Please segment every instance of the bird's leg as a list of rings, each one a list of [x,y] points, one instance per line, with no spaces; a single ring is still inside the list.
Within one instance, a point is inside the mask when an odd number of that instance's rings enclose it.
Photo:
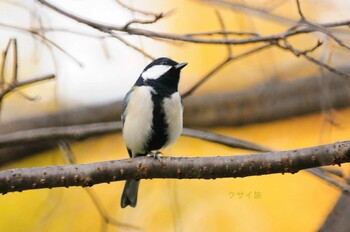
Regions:
[[[150,156],[160,161],[161,161],[161,157],[159,156],[160,154],[163,155],[160,151],[151,151],[149,154]]]

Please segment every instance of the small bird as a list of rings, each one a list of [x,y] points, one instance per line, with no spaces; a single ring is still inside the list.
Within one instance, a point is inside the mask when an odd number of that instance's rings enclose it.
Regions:
[[[123,102],[122,109],[123,136],[130,158],[152,154],[156,159],[160,149],[164,148],[174,143],[180,135],[183,127],[183,107],[180,95],[178,92],[178,86],[180,75],[180,70],[185,67],[188,63],[178,63],[168,58],[162,57],[155,60],[146,66],[134,85],[126,95]],[[129,205],[135,207],[137,203],[137,197],[139,184],[139,180],[130,179],[126,181],[121,200],[121,207],[124,208]]]

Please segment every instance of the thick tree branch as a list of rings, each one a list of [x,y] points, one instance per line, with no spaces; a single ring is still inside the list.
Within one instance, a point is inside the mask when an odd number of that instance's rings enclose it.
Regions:
[[[212,157],[163,157],[161,161],[147,157],[141,157],[129,159],[107,161],[87,164],[83,164],[60,166],[54,166],[30,168],[19,168],[2,171],[0,171],[0,193],[12,192],[33,189],[62,187],[79,186],[87,187],[97,184],[130,179],[142,179],[163,178],[186,179],[208,179],[236,177],[242,177],[271,174],[276,173],[295,173],[304,169],[328,165],[332,165],[344,163],[350,161],[350,141],[345,141],[332,144],[314,147],[286,151],[257,154],[234,156]]]

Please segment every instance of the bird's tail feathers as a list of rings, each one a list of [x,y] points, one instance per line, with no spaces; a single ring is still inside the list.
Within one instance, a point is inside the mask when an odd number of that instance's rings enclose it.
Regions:
[[[129,205],[132,207],[135,207],[137,203],[138,188],[139,186],[140,181],[139,180],[129,179],[131,180],[126,180],[125,186],[122,194],[121,201],[121,207],[124,208]]]

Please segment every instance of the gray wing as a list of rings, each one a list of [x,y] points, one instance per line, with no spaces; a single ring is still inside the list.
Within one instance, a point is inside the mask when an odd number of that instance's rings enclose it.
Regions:
[[[123,126],[124,126],[124,123],[127,115],[126,114],[126,109],[129,102],[130,98],[131,95],[134,90],[134,87],[132,87],[128,92],[124,98],[122,105],[122,111],[121,118]]]

